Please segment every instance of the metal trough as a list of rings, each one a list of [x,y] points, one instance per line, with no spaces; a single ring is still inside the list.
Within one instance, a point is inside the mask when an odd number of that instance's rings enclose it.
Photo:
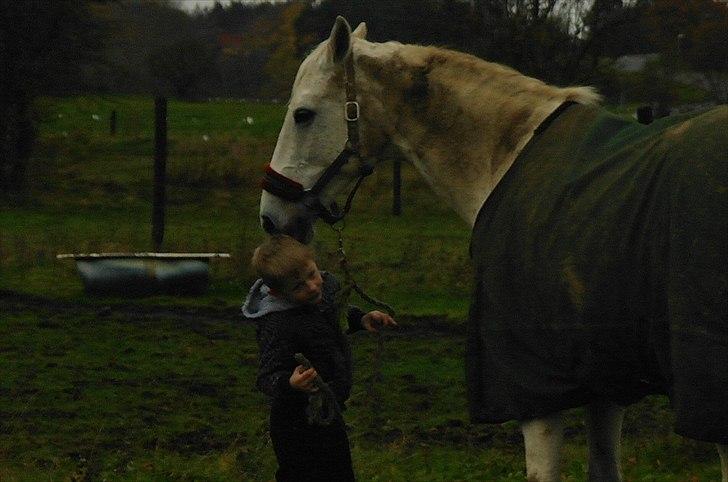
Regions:
[[[191,295],[202,294],[207,289],[209,282],[209,261],[213,258],[230,258],[229,253],[91,253],[87,254],[58,254],[57,259],[74,259],[87,293],[92,294],[127,296],[141,296],[157,294],[178,294]]]

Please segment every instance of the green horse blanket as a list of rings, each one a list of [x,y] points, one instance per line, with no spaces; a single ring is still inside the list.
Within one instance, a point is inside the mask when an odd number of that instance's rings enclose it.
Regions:
[[[467,376],[472,420],[486,423],[528,419],[606,399],[626,405],[654,392],[668,394],[676,414],[676,432],[695,439],[728,444],[728,107],[721,107],[695,117],[673,116],[646,126],[625,120],[600,109],[573,104],[530,141],[481,209],[473,231],[470,249],[476,276],[468,330]]]

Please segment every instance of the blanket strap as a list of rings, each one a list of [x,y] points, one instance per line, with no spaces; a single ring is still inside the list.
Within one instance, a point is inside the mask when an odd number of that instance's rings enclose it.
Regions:
[[[569,107],[578,103],[574,101],[565,101],[558,107],[548,116],[544,119],[541,123],[534,131],[534,136],[539,135],[545,131],[560,115],[566,111]]]

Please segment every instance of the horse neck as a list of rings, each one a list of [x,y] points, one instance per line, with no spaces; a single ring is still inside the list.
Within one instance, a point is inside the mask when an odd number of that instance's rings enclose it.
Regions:
[[[444,199],[462,218],[472,226],[480,208],[532,135],[535,128],[563,101],[578,97],[576,89],[559,89],[522,75],[508,68],[467,55],[429,47],[420,47],[395,44],[368,44],[388,46],[384,49],[361,49],[358,62],[368,78],[362,101],[375,107],[376,128],[383,132],[389,144],[414,165],[438,195]]]

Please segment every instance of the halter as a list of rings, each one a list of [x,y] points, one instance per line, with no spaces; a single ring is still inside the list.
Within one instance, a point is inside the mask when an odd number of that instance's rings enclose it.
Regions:
[[[359,136],[358,123],[360,115],[360,106],[356,99],[356,89],[353,52],[346,57],[346,76],[345,80],[346,100],[344,107],[344,117],[347,124],[347,140],[344,147],[333,163],[326,168],[318,179],[310,189],[304,189],[301,183],[293,180],[276,171],[268,163],[262,182],[262,189],[278,197],[291,202],[299,202],[315,213],[326,223],[333,224],[341,220],[349,212],[354,196],[363,180],[373,172],[373,166],[362,161],[359,152]],[[343,210],[339,209],[334,202],[330,210],[324,206],[319,197],[321,193],[339,173],[343,167],[354,159],[360,161],[357,182],[349,194]]]

